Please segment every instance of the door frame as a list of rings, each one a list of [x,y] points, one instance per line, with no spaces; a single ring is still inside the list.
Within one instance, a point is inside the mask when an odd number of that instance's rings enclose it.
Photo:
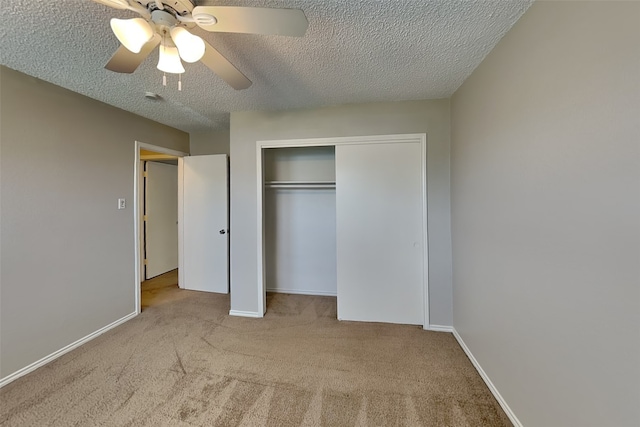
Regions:
[[[258,314],[262,316],[266,313],[266,285],[265,258],[264,192],[263,161],[263,150],[269,148],[353,145],[389,143],[419,143],[421,147],[421,173],[423,233],[422,237],[423,259],[423,285],[422,290],[423,312],[423,329],[427,330],[430,326],[429,315],[428,254],[427,168],[427,136],[424,132],[416,134],[402,134],[347,137],[314,138],[279,140],[262,140],[256,142],[257,207],[257,241],[258,255],[257,259],[258,271]]]
[[[140,190],[140,150],[143,149],[177,157],[178,163],[178,265],[179,283],[183,283],[180,276],[182,269],[182,265],[183,261],[182,256],[183,252],[182,245],[182,216],[183,208],[182,204],[183,182],[183,157],[190,155],[187,153],[146,143],[136,140],[134,146],[134,181],[133,204],[134,233],[135,273],[134,290],[136,309],[136,314],[140,314],[141,310],[141,278],[140,269],[142,261],[141,257],[140,234]]]

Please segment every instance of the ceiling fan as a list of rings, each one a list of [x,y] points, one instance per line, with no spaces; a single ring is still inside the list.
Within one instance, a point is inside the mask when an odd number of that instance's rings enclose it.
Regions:
[[[253,83],[212,46],[201,38],[189,32],[190,29],[197,27],[210,32],[224,32],[269,35],[278,35],[299,37],[304,36],[308,26],[308,22],[302,10],[267,8],[220,6],[195,6],[195,0],[92,0],[97,3],[121,10],[129,10],[138,13],[141,17],[130,19],[111,18],[111,29],[122,44],[106,65],[106,69],[121,73],[132,73],[159,44],[160,44],[158,69],[166,73],[182,74],[185,70],[180,60],[191,63],[200,60],[232,87],[237,90],[247,89]]]

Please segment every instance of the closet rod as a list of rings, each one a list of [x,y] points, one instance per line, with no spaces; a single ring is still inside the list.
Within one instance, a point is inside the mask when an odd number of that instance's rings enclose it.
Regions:
[[[308,189],[330,189],[335,188],[336,184],[332,181],[266,181],[265,184],[265,188],[278,188],[301,189],[299,188]]]
[[[335,184],[331,185],[332,184],[326,184],[324,185],[266,185],[265,188],[268,189],[334,189],[336,188]]]

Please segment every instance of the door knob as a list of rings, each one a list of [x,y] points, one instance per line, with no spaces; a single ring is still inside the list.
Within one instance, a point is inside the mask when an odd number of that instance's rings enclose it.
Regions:
[[[223,235],[226,233],[226,232],[227,231],[223,229],[218,232]]]

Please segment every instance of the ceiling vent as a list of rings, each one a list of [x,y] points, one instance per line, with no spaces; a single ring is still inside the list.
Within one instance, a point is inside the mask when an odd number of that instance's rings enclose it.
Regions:
[[[163,99],[159,94],[151,92],[145,92],[145,98],[152,101],[162,101]]]

